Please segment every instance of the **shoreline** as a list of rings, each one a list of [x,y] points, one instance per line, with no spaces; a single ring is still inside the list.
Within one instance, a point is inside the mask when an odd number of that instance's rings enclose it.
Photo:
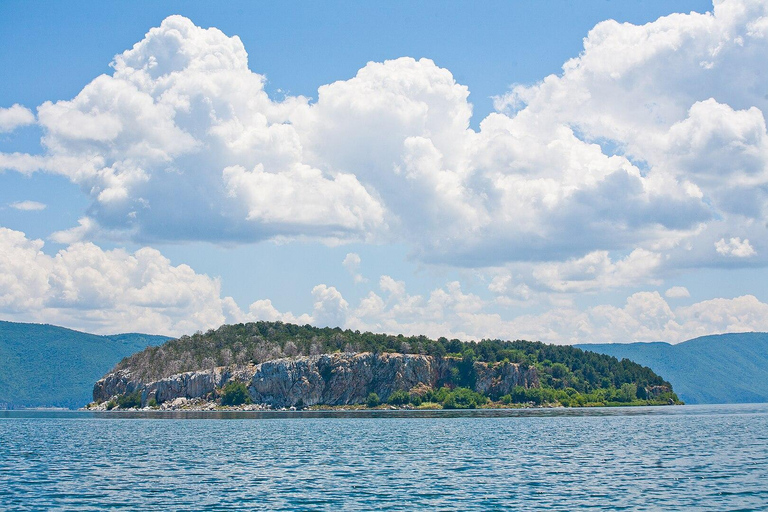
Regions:
[[[328,405],[316,405],[302,408],[290,407],[276,408],[266,404],[222,405],[216,402],[197,398],[190,399],[178,398],[170,402],[164,403],[159,406],[138,408],[107,408],[107,401],[99,404],[92,403],[76,410],[90,412],[119,413],[126,412],[287,412],[291,413],[312,412],[366,412],[407,411],[423,412],[434,411],[472,411],[495,410],[545,410],[549,409],[574,410],[623,407],[627,408],[644,407],[664,407],[685,404],[681,403],[663,403],[646,401],[631,403],[604,403],[586,404],[582,406],[564,406],[558,403],[536,404],[532,403],[514,404],[504,404],[500,402],[494,402],[475,408],[445,408],[436,403],[425,403],[420,406],[383,404],[372,408],[362,404],[353,404],[332,406]]]

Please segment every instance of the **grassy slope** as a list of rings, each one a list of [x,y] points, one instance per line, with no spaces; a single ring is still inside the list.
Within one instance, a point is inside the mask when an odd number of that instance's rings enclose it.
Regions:
[[[580,348],[621,358],[627,358],[652,369],[670,382],[678,396],[687,403],[733,403],[768,402],[768,333],[735,333],[719,335],[705,336],[674,345],[659,342],[623,344],[576,345]]]
[[[0,321],[0,403],[4,402],[26,407],[43,406],[77,407],[87,404],[91,399],[93,383],[123,358],[148,346],[160,344],[170,338],[143,334],[123,334],[107,336],[94,335],[49,325],[18,323]]]

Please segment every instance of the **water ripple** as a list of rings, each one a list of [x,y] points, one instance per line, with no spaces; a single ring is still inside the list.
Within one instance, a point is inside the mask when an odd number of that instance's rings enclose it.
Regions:
[[[609,510],[763,510],[768,507],[768,405],[574,411],[494,412],[462,414],[306,415],[222,415],[220,420],[185,412],[182,420],[159,421],[145,415],[40,414],[15,412],[0,414],[0,502],[5,510],[334,510],[498,510],[502,509]]]

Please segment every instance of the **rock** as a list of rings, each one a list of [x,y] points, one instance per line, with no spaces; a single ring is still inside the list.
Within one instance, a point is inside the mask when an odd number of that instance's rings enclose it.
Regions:
[[[232,380],[246,383],[252,402],[276,408],[302,408],[315,405],[339,406],[365,403],[368,393],[375,392],[384,403],[394,391],[404,390],[423,396],[427,391],[450,381],[452,370],[457,367],[459,360],[415,354],[365,353],[337,353],[312,356],[304,356],[268,361],[256,366],[238,367],[231,366],[178,374],[154,382],[142,383],[126,370],[109,374],[97,382],[94,388],[94,402],[102,402],[121,394],[141,391],[143,406],[153,397],[164,408],[178,408],[188,404],[182,400],[201,399],[214,400],[216,390]],[[474,390],[486,394],[501,396],[510,392],[515,386],[538,387],[539,382],[535,367],[524,368],[514,363],[489,364],[475,361],[474,368],[476,378]]]

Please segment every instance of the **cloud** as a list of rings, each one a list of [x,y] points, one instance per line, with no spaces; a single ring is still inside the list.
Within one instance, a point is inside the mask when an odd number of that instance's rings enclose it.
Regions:
[[[78,226],[66,230],[56,231],[50,235],[50,239],[56,243],[69,245],[87,239],[95,231],[99,228],[94,221],[88,217],[83,217],[78,220]]]
[[[714,333],[760,331],[768,331],[768,322],[765,315],[768,311],[768,304],[762,303],[755,296],[747,295],[730,299],[720,298],[703,301],[689,306],[672,309],[657,292],[640,292],[628,297],[625,307],[604,306],[596,307],[589,311],[592,328],[592,335],[596,341],[615,341],[620,342],[661,340],[674,343],[695,337]]]
[[[0,133],[10,132],[19,127],[29,125],[35,123],[35,115],[28,109],[18,104],[15,104],[8,108],[0,107]]]
[[[730,266],[768,264],[764,223],[768,210],[768,138],[764,114],[768,105],[765,69],[768,41],[763,23],[768,7],[760,0],[724,0],[709,13],[672,14],[641,26],[607,20],[595,26],[584,40],[584,51],[563,65],[563,71],[534,84],[517,85],[495,101],[498,109],[480,122],[478,131],[470,128],[469,89],[429,59],[402,58],[365,64],[354,76],[319,87],[316,100],[299,96],[273,100],[264,90],[265,76],[252,72],[242,40],[213,28],[203,29],[182,16],[170,16],[127,51],[114,57],[113,74],[98,76],[70,101],[47,102],[37,107],[44,154],[1,153],[0,167],[24,172],[54,172],[67,176],[92,198],[88,216],[101,232],[113,231],[138,242],[196,240],[243,243],[310,238],[334,244],[352,241],[407,244],[419,261],[469,267],[501,267],[518,264],[542,265],[527,285],[568,292],[657,283],[660,275],[673,270],[725,264],[712,245],[730,239],[748,240],[755,254],[727,259]]]
[[[46,209],[47,205],[43,203],[38,202],[29,200],[14,202],[9,204],[10,207],[20,211],[41,211]]]
[[[91,243],[75,243],[50,256],[42,251],[44,244],[41,240],[29,240],[24,233],[0,227],[0,315],[20,321],[34,321],[52,323],[99,333],[131,332],[135,331],[178,335],[217,326],[225,322],[225,299],[221,298],[219,282],[184,265],[173,266],[168,259],[154,249],[146,248],[130,253],[122,249],[104,250]]]
[[[590,253],[582,258],[569,260],[563,263],[549,263],[537,265],[533,270],[533,277],[541,284],[551,290],[561,292],[580,292],[621,287],[626,287],[647,282],[661,263],[660,254],[637,248],[623,259],[614,263],[610,258],[607,251],[598,251]]]
[[[182,16],[170,16],[132,48],[114,57],[113,74],[98,76],[70,101],[46,102],[38,107],[38,119],[45,133],[42,142],[46,150],[44,155],[1,154],[0,166],[28,173],[40,170],[62,174],[80,186],[92,201],[88,217],[103,230],[124,233],[137,240],[201,240],[249,242],[279,237],[311,237],[331,241],[364,238],[384,228],[383,207],[351,173],[322,170],[305,163],[303,143],[293,124],[309,108],[307,98],[290,97],[280,102],[271,101],[264,90],[264,77],[248,70],[247,54],[239,37],[228,37],[215,28],[201,29]]]
[[[680,286],[675,286],[666,290],[664,295],[668,298],[674,298],[672,299],[681,298],[686,298],[690,297],[690,293],[687,288]]]
[[[372,290],[355,304],[351,304],[335,286],[319,283],[310,292],[313,303],[311,313],[280,312],[269,299],[255,300],[245,312],[229,297],[222,297],[219,280],[196,272],[186,264],[174,265],[156,249],[144,248],[132,253],[122,249],[104,250],[91,243],[76,242],[52,255],[44,254],[42,241],[29,239],[21,232],[0,227],[0,315],[9,320],[52,323],[99,333],[137,331],[178,335],[216,327],[224,323],[265,320],[348,328],[398,334],[457,337],[464,339],[498,338],[505,339],[533,339],[556,343],[654,341],[678,342],[693,337],[712,333],[768,330],[768,305],[749,295],[729,299],[716,298],[673,309],[658,292],[637,292],[628,297],[624,306],[600,305],[578,309],[572,302],[553,299],[552,305],[540,312],[503,318],[496,310],[497,302],[464,290],[459,281],[451,281],[425,295],[408,293],[405,283],[382,275],[377,290]],[[687,289],[675,287],[667,291],[668,298],[687,296]]]
[[[424,334],[434,338],[442,336],[476,340],[487,338],[539,340],[555,344],[661,341],[676,343],[699,336],[717,333],[768,330],[768,305],[749,295],[729,299],[716,298],[673,309],[658,292],[638,292],[629,296],[622,307],[605,304],[580,309],[567,302],[533,314],[524,314],[505,318],[493,310],[495,301],[486,301],[477,295],[463,291],[459,282],[450,282],[426,295],[410,295],[402,283],[382,275],[379,285],[384,297],[372,290],[354,306],[349,304],[337,289],[323,284],[314,288],[312,294],[316,301],[312,314],[302,318],[324,325],[394,334],[419,335]],[[270,309],[266,316],[271,319],[296,318],[292,313],[280,313],[269,304]],[[686,288],[676,287],[666,293],[670,298],[688,296]]]
[[[739,237],[732,237],[727,241],[723,238],[718,241],[714,244],[717,253],[724,256],[731,256],[739,258],[745,258],[753,256],[757,254],[755,250],[751,245],[748,239],[741,240]]]
[[[362,275],[359,271],[361,260],[360,256],[356,253],[347,253],[342,263],[344,267],[349,273],[353,278],[355,283],[358,284],[363,283],[367,281]]]

